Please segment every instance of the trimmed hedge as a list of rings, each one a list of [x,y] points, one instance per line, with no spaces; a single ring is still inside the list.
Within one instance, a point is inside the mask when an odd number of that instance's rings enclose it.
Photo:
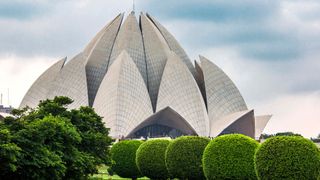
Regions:
[[[167,148],[166,155],[166,165],[171,178],[188,179],[205,179],[203,172],[202,163],[201,159],[202,159],[203,152],[205,148],[210,141],[209,138],[193,136],[183,136],[176,139],[169,144]]]
[[[267,139],[257,150],[255,157],[255,167],[257,175],[259,179],[282,179],[299,180],[306,179],[310,180],[319,178],[320,166],[320,152],[316,145],[311,141],[302,137],[294,136],[279,136]]]
[[[113,145],[111,149],[112,169],[115,173],[121,177],[126,178],[132,178],[134,179],[142,176],[136,165],[135,158],[136,160],[136,152],[139,147],[143,142],[138,140],[125,140],[117,143]]]
[[[141,173],[149,178],[154,179],[166,179],[169,177],[165,162],[165,154],[168,144],[169,146],[170,141],[168,140],[161,139],[158,139],[154,140],[150,140],[142,144],[138,149],[136,153],[136,163]]]
[[[204,173],[207,179],[257,179],[254,168],[254,156],[256,148],[260,145],[253,139],[244,135],[238,134],[229,134],[220,136],[212,140],[205,149],[203,157],[203,163]]]

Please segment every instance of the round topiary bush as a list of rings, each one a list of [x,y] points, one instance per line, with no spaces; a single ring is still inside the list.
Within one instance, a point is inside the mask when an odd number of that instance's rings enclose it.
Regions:
[[[152,179],[166,179],[169,177],[165,162],[165,154],[168,144],[169,146],[170,141],[168,140],[161,139],[158,139],[154,140],[149,140],[141,145],[138,149],[136,155],[136,163],[142,175],[146,176]]]
[[[278,136],[267,139],[257,150],[255,157],[255,167],[257,175],[259,179],[282,179],[299,180],[306,179],[311,180],[319,178],[320,168],[320,152],[316,145],[311,141],[302,137],[296,136]]]
[[[138,140],[125,140],[117,143],[113,145],[111,149],[112,169],[115,173],[121,177],[126,178],[132,178],[134,179],[138,177],[141,177],[141,174],[136,165],[135,158],[136,160],[136,152],[139,147],[143,142]]]
[[[244,135],[238,134],[229,134],[220,136],[212,140],[205,149],[203,157],[203,163],[204,173],[207,179],[257,179],[254,168],[254,156],[256,148],[260,145],[253,139]]]
[[[201,159],[202,159],[203,152],[205,148],[210,141],[209,138],[193,136],[183,136],[176,139],[169,144],[166,151],[166,159],[165,157],[167,169],[169,173],[171,178],[188,179],[205,179],[203,172],[202,163]]]

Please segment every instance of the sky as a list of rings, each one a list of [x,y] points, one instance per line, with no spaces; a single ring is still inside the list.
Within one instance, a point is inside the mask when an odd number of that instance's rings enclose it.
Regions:
[[[181,44],[191,59],[199,59],[197,55],[203,55],[222,68],[238,87],[250,109],[255,109],[255,115],[273,114],[272,118],[265,129],[264,133],[272,133],[288,131],[299,133],[307,137],[316,137],[320,132],[320,1],[316,0],[224,0],[135,0],[135,12],[148,12],[170,31]],[[69,60],[84,48],[99,30],[121,12],[129,13],[132,9],[132,0],[4,0],[0,0],[0,91],[3,95],[3,104],[18,107],[24,95],[37,77],[51,65],[60,59],[67,56]]]

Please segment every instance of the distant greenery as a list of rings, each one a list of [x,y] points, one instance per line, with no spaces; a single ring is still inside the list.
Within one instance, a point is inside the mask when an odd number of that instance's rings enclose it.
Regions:
[[[0,170],[1,178],[6,179],[80,179],[88,177],[89,174],[97,173],[97,166],[101,164],[110,164],[109,150],[108,148],[111,144],[111,139],[108,135],[109,131],[102,122],[102,118],[97,115],[91,107],[81,107],[78,109],[69,110],[65,107],[72,103],[72,100],[66,97],[56,97],[52,100],[41,101],[37,108],[33,109],[26,107],[27,108],[13,110],[13,115],[17,118],[9,117],[0,122]]]
[[[277,136],[268,139],[258,148],[255,157],[255,167],[258,178],[262,180],[275,179],[281,179],[300,180],[305,179],[312,180],[312,179],[316,180],[320,178],[319,174],[320,170],[320,151],[315,144],[311,141],[302,137],[298,136]]]
[[[203,165],[204,173],[207,179],[246,179],[248,180],[257,179],[254,168],[254,156],[256,149],[259,145],[255,140],[247,136],[239,134],[229,134],[220,136],[212,140],[205,149],[203,157]]]
[[[312,141],[316,143],[320,143],[320,134],[315,138],[311,138],[311,142]]]
[[[301,136],[302,138],[302,135],[297,133],[291,132],[278,132],[280,133],[272,134],[261,134],[260,139],[267,139],[271,137],[280,136]]]

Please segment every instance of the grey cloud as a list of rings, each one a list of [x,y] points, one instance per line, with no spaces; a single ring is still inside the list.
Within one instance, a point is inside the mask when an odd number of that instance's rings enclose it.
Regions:
[[[275,28],[269,24],[264,25],[259,23],[251,24],[237,24],[239,23],[232,24],[210,23],[212,24],[204,23],[187,22],[177,26],[178,28],[187,27],[179,38],[181,39],[183,44],[192,45],[192,48],[204,49],[210,47],[235,47],[242,56],[246,58],[252,58],[258,60],[293,60],[302,56],[303,54],[303,39],[298,39],[296,32],[289,32],[286,30],[280,30]],[[175,30],[175,26],[172,26],[173,32],[180,32]]]
[[[58,0],[52,1],[30,1],[26,3],[23,1],[9,1],[11,6],[6,8],[10,9],[10,7],[20,3],[25,5],[24,9],[33,9],[37,11],[37,7],[39,12],[32,12],[29,15],[25,14],[27,18],[16,16],[9,18],[0,18],[0,27],[4,27],[0,29],[0,54],[14,54],[20,56],[42,56],[59,57],[67,56],[70,58],[83,49],[92,37],[105,25],[121,12],[123,12],[123,6],[119,0],[101,1],[94,0],[90,1],[78,0],[67,0],[69,1]],[[110,3],[115,6],[111,9],[106,7],[111,7]],[[43,11],[47,11],[45,15],[40,13]]]
[[[275,1],[271,1],[263,0],[259,1],[247,0],[242,1],[238,0],[214,0],[216,1],[208,0],[196,0],[180,1],[164,0],[159,3],[159,1],[143,1],[142,8],[156,15],[164,18],[177,19],[184,19],[204,21],[226,22],[229,21],[247,21],[260,19],[264,19],[276,12],[279,8],[279,4]]]
[[[281,1],[269,1],[265,0],[259,1],[247,0],[243,1],[201,0],[175,1],[167,0],[159,1],[141,0],[136,2],[137,10],[148,11],[154,17],[167,27],[177,38],[180,43],[191,51],[213,47],[225,47],[230,46],[235,47],[244,58],[253,58],[257,60],[288,60],[295,59],[302,56],[306,48],[314,46],[315,40],[313,36],[307,38],[289,29],[283,27],[279,29],[279,23],[281,7]],[[111,1],[105,2],[93,0],[85,4],[83,8],[78,8],[79,3],[87,2],[74,0],[66,1],[40,1],[40,4],[34,3],[22,3],[26,1],[12,1],[12,7],[17,2],[26,5],[26,7],[35,7],[38,11],[42,11],[49,7],[51,11],[56,10],[49,17],[43,18],[35,13],[29,16],[37,16],[38,19],[27,20],[20,24],[9,21],[0,21],[0,26],[5,27],[0,34],[0,39],[4,42],[0,44],[0,53],[13,53],[26,55],[35,54],[47,54],[53,56],[74,55],[77,51],[81,50],[100,28],[113,18],[116,14],[125,10],[129,10],[131,5],[128,1],[124,7],[123,1]],[[107,9],[104,7],[113,7]]]
[[[40,15],[42,15],[46,14],[53,8],[48,5],[52,5],[53,4],[49,4],[45,1],[33,1],[25,0],[27,1],[15,0],[4,0],[0,1],[0,18],[3,19],[9,19],[24,20],[36,17]]]
[[[254,58],[257,60],[288,60],[295,59],[302,56],[301,46],[295,32],[290,32],[286,29],[276,29],[281,24],[277,24],[279,17],[281,17],[281,1],[269,1],[265,0],[259,1],[248,0],[242,1],[226,1],[219,0],[215,1],[207,0],[190,0],[185,2],[164,0],[161,4],[156,1],[148,1],[143,7],[152,11],[155,16],[159,16],[159,19],[165,21],[183,21],[187,32],[180,38],[188,44],[192,44],[197,47],[205,48],[209,46],[213,47],[230,46],[237,47],[240,54],[247,58]],[[196,34],[196,36],[190,36],[190,34]],[[177,26],[180,28],[183,26]]]

